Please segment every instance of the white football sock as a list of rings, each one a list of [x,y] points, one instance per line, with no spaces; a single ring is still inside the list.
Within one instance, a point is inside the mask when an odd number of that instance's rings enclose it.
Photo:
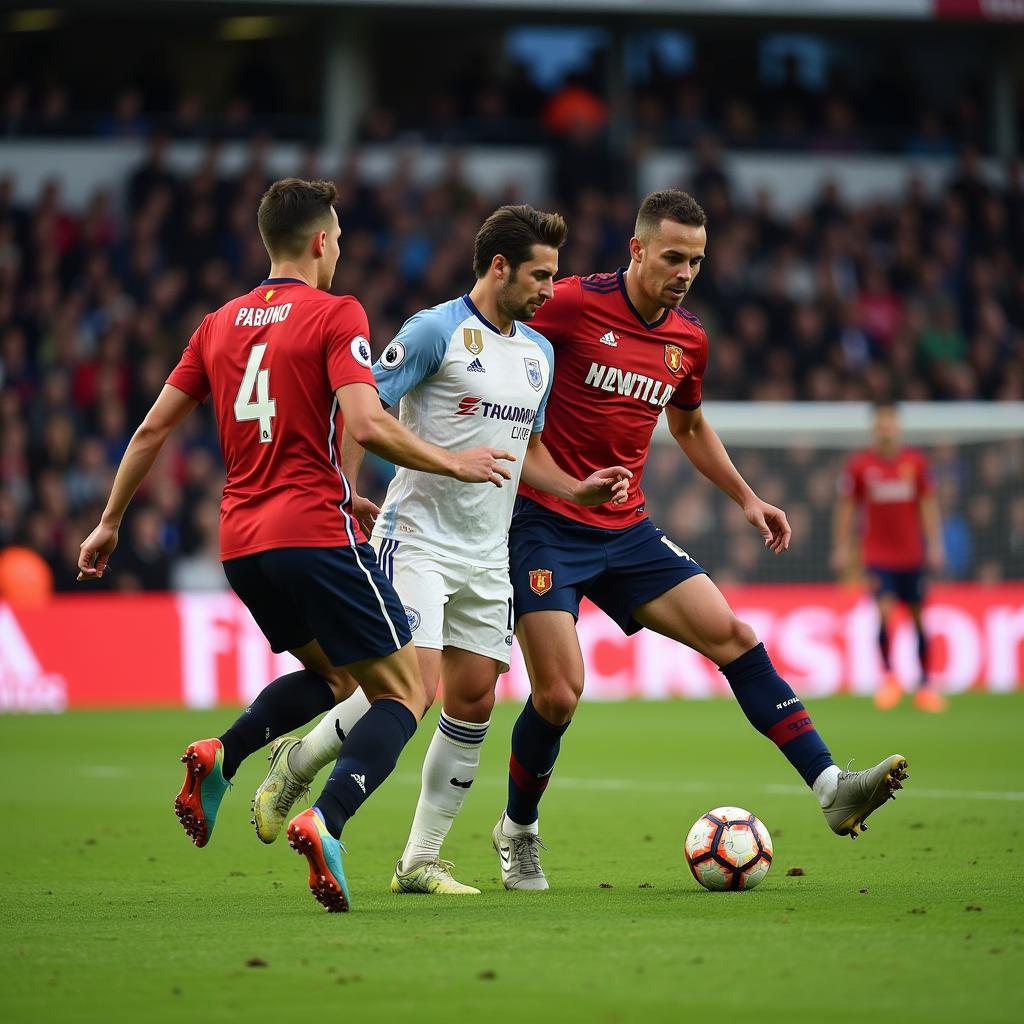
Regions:
[[[341,750],[344,738],[355,724],[371,706],[361,688],[357,688],[352,695],[325,715],[321,721],[289,752],[288,766],[291,771],[305,781],[312,781],[321,768],[336,761]]]
[[[512,820],[506,811],[502,820],[501,832],[505,835],[509,837],[525,834],[538,834],[539,828],[539,821],[535,821],[528,825],[522,825]]]
[[[822,808],[828,807],[834,801],[837,791],[837,786],[840,770],[836,765],[831,765],[820,773],[812,785],[812,790]]]
[[[480,760],[481,747],[490,722],[470,723],[451,718],[442,711],[423,764],[421,791],[407,845],[401,857],[401,868],[406,871],[417,864],[428,863],[437,859],[443,842],[465,800],[469,788],[476,776]]]

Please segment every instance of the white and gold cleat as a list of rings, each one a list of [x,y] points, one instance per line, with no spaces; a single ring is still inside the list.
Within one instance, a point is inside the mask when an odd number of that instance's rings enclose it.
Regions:
[[[285,736],[275,740],[271,746],[270,767],[267,775],[256,791],[252,806],[253,815],[252,822],[261,841],[267,844],[273,843],[280,833],[292,807],[298,799],[309,792],[309,782],[300,778],[291,771],[288,765],[289,752],[301,741],[297,737]]]
[[[397,894],[406,893],[468,895],[480,895],[480,890],[457,881],[452,874],[453,866],[451,862],[438,859],[433,861],[413,866],[408,870],[403,870],[401,861],[398,862],[391,884],[391,892]]]
[[[822,810],[832,831],[839,835],[848,835],[855,839],[860,833],[867,830],[866,818],[895,795],[907,778],[907,760],[902,755],[893,754],[872,768],[857,772],[840,772],[836,794],[831,804]]]

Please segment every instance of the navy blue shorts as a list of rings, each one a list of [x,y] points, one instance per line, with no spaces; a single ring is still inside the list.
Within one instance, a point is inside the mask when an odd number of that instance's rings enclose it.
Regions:
[[[534,611],[563,610],[578,618],[580,601],[585,596],[604,611],[628,635],[643,628],[633,617],[634,609],[668,591],[681,582],[706,571],[648,520],[622,530],[609,530],[575,522],[528,499],[518,497],[510,530],[510,575],[514,590],[514,607],[517,618]]]
[[[274,549],[225,561],[223,567],[230,585],[249,610],[275,653],[298,648],[316,639],[333,665],[344,665],[365,659],[382,657],[395,652],[411,640],[406,613],[395,590],[378,565],[375,552],[368,543],[355,547]]]
[[[894,570],[868,566],[865,571],[874,582],[874,591],[877,596],[887,594],[908,605],[915,605],[923,603],[926,589],[926,575],[923,569],[905,570]]]

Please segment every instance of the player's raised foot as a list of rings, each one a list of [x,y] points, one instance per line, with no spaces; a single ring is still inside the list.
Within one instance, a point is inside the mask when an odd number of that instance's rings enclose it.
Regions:
[[[219,807],[225,793],[231,784],[223,775],[223,747],[219,739],[214,738],[195,742],[189,745],[180,759],[186,766],[184,783],[174,802],[175,813],[186,833],[197,847],[204,847],[210,840]]]
[[[289,845],[306,858],[309,866],[309,887],[314,897],[330,912],[347,912],[350,908],[350,898],[340,855],[345,851],[340,841],[331,836],[315,808],[309,808],[292,819],[287,830]]]
[[[908,778],[906,758],[894,753],[872,768],[857,772],[842,771],[838,777],[836,794],[833,800],[823,811],[829,826],[837,835],[850,835],[852,839],[867,829],[865,819],[889,799],[895,799],[895,792],[902,788],[902,783]]]
[[[297,737],[279,737],[271,746],[270,767],[267,775],[256,791],[252,806],[253,815],[252,822],[262,843],[271,844],[276,840],[294,803],[301,797],[309,792],[308,781],[301,778],[291,771],[288,762],[289,753],[301,742]]]
[[[402,861],[398,862],[391,884],[391,892],[396,894],[407,893],[464,895],[479,895],[481,890],[457,881],[453,876],[453,863],[438,859],[431,862],[415,865],[404,871]]]
[[[897,677],[891,672],[886,674],[875,695],[874,702],[876,707],[882,710],[889,710],[898,706],[903,697],[903,689]]]
[[[540,864],[539,849],[546,849],[537,834],[527,833],[508,836],[503,828],[506,818],[504,812],[496,824],[492,833],[492,843],[500,858],[502,882],[507,890],[527,890],[540,891],[549,889],[548,882]]]
[[[947,711],[950,705],[946,698],[928,687],[923,687],[915,693],[913,700],[914,708],[927,713],[941,713]]]

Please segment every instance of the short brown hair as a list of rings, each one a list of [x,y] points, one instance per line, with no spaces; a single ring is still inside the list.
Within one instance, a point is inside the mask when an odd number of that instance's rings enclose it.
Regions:
[[[699,227],[707,225],[707,216],[703,209],[691,195],[679,189],[672,188],[650,193],[643,199],[638,212],[635,228],[635,236],[639,238],[648,237],[657,231],[663,218],[688,226]]]
[[[473,264],[475,274],[478,279],[484,277],[495,256],[500,254],[506,258],[514,271],[517,267],[531,258],[533,245],[540,244],[559,249],[565,242],[568,231],[566,223],[560,214],[540,212],[527,205],[507,205],[495,210],[485,221],[475,237]]]
[[[335,185],[331,182],[322,180],[308,181],[296,178],[287,178],[274,182],[262,197],[258,211],[258,227],[266,249],[271,256],[297,257],[301,255],[312,231],[327,217],[338,195]]]

